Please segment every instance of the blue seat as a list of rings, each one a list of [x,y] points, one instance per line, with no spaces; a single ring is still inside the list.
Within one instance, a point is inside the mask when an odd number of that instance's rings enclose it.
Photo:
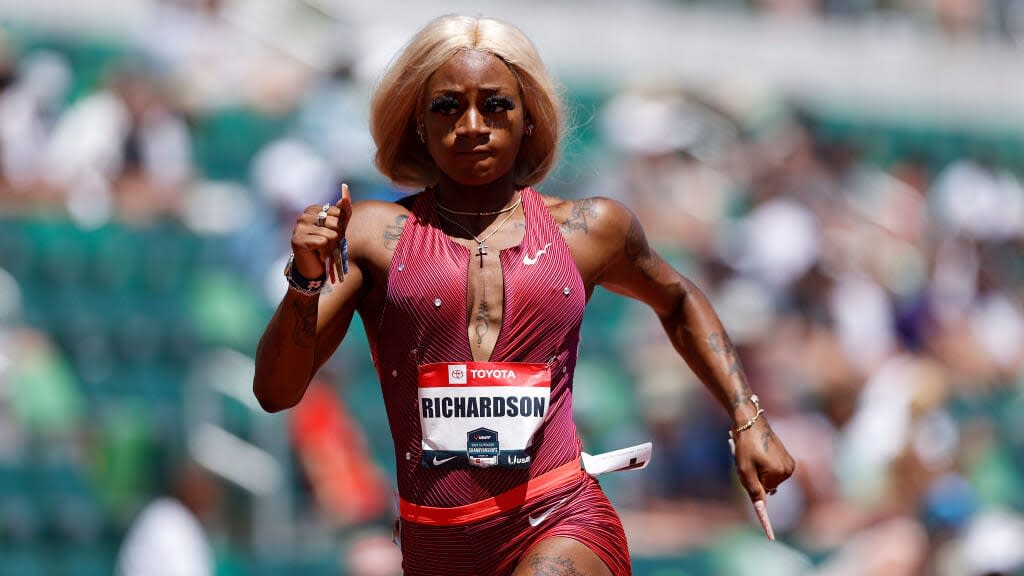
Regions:
[[[43,523],[44,534],[55,541],[66,542],[74,542],[86,545],[94,544],[102,535],[104,520],[103,513],[90,483],[83,471],[79,469],[77,464],[68,460],[48,460],[30,464],[31,492],[31,499],[35,506],[36,512]]]
[[[5,550],[0,556],[0,576],[50,576],[50,564],[46,561],[47,555],[46,549],[42,547],[31,546],[29,547],[16,547],[10,550]]]
[[[59,576],[109,576],[114,574],[116,557],[113,548],[105,544],[89,546],[74,546],[62,547],[56,554],[57,558],[55,574]]]
[[[6,463],[0,466],[0,542],[15,544],[27,544],[37,540],[42,528],[38,514],[29,498],[31,479],[26,467],[21,463]]]

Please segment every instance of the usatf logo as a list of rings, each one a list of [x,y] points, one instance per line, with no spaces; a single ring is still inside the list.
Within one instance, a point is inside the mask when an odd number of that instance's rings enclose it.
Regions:
[[[496,439],[496,433],[493,431],[485,429],[479,429],[469,432],[468,434],[469,439],[473,441],[492,441]]]
[[[467,384],[467,366],[464,364],[458,364],[456,365],[449,365],[448,370],[449,384]]]

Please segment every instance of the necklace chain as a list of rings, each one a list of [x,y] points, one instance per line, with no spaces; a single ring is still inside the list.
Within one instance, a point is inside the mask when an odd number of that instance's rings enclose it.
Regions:
[[[507,213],[515,210],[521,202],[521,195],[517,202],[509,206],[499,210],[476,212],[458,211],[445,206],[438,201],[435,193],[435,206],[445,213],[464,216],[492,216]]]
[[[456,226],[471,236],[477,243],[477,254],[480,258],[480,266],[483,267],[483,256],[487,254],[485,242],[502,228],[507,221],[515,214],[515,209],[519,207],[522,202],[521,196],[512,206],[496,213],[509,212],[492,231],[482,238],[478,237],[467,228],[458,222],[447,216],[442,211],[436,214],[446,221]],[[468,213],[472,215],[476,215],[476,213]],[[436,201],[435,205],[440,206]]]
[[[466,216],[490,216],[502,214],[512,211],[519,205],[517,203],[502,209],[493,211],[473,212],[458,211],[447,207],[436,201],[436,206],[442,211],[450,214]]]

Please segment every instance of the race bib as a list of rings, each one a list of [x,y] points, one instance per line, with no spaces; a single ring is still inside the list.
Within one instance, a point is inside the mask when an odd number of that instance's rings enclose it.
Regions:
[[[419,407],[422,436],[422,465],[426,467],[461,466],[528,468],[533,457],[526,452],[549,409],[551,378],[547,364],[480,362],[427,364],[419,367]]]

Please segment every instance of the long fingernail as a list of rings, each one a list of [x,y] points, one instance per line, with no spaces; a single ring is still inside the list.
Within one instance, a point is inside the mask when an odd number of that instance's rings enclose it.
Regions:
[[[770,541],[774,541],[775,537],[771,523],[767,513],[765,501],[763,500],[757,500],[752,503],[759,521],[766,535]]]

